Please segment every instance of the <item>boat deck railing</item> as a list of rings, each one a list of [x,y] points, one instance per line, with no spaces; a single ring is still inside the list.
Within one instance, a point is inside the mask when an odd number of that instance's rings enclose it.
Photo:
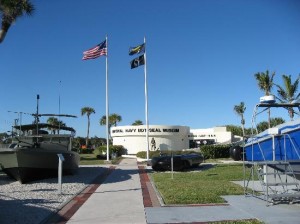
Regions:
[[[9,145],[11,144],[0,144],[0,148],[6,148],[4,149],[9,148]]]
[[[293,147],[292,147],[294,150],[298,158],[299,160],[300,158],[299,150],[300,152],[299,148],[297,148],[294,142],[289,134],[285,134],[284,136],[287,136],[289,139]],[[286,150],[286,147],[283,148]],[[285,154],[286,156],[286,151]],[[284,139],[285,141],[285,138]]]
[[[292,147],[291,148],[295,153],[297,156],[299,160],[300,158],[300,151],[299,147],[297,147],[295,143],[290,135],[291,134],[286,133],[285,134],[275,135],[270,136],[273,138],[272,143],[273,141],[272,147],[273,145],[273,161],[275,161],[276,160],[275,155],[276,151],[276,147],[278,144],[278,142],[276,146],[275,143],[274,138],[279,136],[283,136],[284,141],[284,145],[283,150],[284,148],[284,153],[283,158],[284,156],[284,161],[286,161],[288,160],[286,146],[287,138],[290,143]],[[264,154],[264,150],[263,150],[261,145],[260,142],[257,142],[258,147],[263,159],[263,161],[266,161],[266,157]],[[254,151],[253,144],[252,145],[252,162],[254,157],[253,155]]]

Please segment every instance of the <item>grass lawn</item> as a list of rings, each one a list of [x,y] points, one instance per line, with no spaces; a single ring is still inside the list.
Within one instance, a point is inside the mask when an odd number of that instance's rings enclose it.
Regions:
[[[243,180],[243,164],[219,164],[207,169],[200,169],[196,171],[188,172],[175,172],[172,180],[172,174],[169,172],[161,173],[157,172],[151,173],[151,177],[164,200],[165,204],[196,204],[219,203],[225,203],[224,199],[219,196],[224,195],[240,195],[244,194],[244,188],[229,181]],[[201,164],[200,167],[202,167],[206,164]]]
[[[104,164],[104,160],[99,160],[101,159],[96,158],[96,155],[92,153],[90,154],[80,154],[80,165],[102,165]]]
[[[238,220],[236,221],[226,221],[212,222],[209,223],[213,224],[262,224],[264,223],[258,220]]]
[[[101,159],[97,158],[95,154],[93,153],[89,153],[91,154],[80,154],[80,165],[101,165],[105,164],[106,158],[105,156],[105,159]],[[117,164],[122,158],[118,158],[111,160],[112,165],[113,164]]]

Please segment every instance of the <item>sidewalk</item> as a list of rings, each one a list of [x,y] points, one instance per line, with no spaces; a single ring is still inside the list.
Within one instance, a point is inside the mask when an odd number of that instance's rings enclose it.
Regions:
[[[139,175],[136,159],[123,159],[119,165],[112,172],[85,203],[79,209],[71,218],[67,223],[90,223],[88,224],[97,223],[126,223],[139,224],[146,223],[145,212],[144,210],[142,193]]]
[[[169,206],[161,205],[149,179],[146,170],[147,168],[143,166],[138,167],[136,159],[124,158],[120,164],[112,168],[102,178],[98,185],[93,186],[95,189],[83,194],[90,196],[87,200],[83,200],[80,206],[73,206],[70,210],[74,209],[75,214],[64,221],[54,223],[97,223],[110,224],[119,223],[134,224],[185,223],[206,223],[220,221],[245,220],[257,219],[265,223],[279,224],[280,223],[299,223],[300,217],[300,208],[299,204],[293,205],[285,205],[267,206],[266,202],[257,198],[251,197],[245,197],[244,195],[234,196],[224,196],[225,200],[229,203],[220,205],[203,205],[181,206]]]

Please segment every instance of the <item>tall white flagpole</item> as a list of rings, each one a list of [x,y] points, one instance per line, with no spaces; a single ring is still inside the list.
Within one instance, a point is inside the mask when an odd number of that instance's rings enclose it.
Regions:
[[[59,80],[59,103],[58,107],[59,105],[58,110],[59,116],[61,112],[61,103],[60,92],[61,84],[61,80]],[[58,132],[60,132],[60,126],[61,122],[59,122],[59,128]]]
[[[106,34],[106,52],[107,50],[106,55],[106,135],[107,139],[106,137],[107,143],[107,161],[109,161],[109,111],[108,107],[109,109],[108,98],[108,39]]]
[[[144,66],[145,82],[145,111],[146,127],[146,136],[147,152],[147,161],[149,161],[149,129],[148,112],[148,98],[147,81],[147,68],[146,51],[146,38],[144,37],[144,45],[145,50],[144,55],[144,59],[145,63]]]

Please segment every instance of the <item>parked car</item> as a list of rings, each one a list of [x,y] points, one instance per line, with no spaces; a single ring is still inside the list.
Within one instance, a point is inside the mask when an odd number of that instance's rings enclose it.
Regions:
[[[173,170],[178,171],[179,171],[193,167],[196,167],[204,161],[204,158],[202,154],[196,153],[190,153],[192,154],[174,155],[173,158]],[[151,161],[151,165],[153,170],[158,171],[165,171],[170,170],[172,169],[171,164],[171,160],[172,156],[170,155],[160,155],[162,156],[153,157]]]

